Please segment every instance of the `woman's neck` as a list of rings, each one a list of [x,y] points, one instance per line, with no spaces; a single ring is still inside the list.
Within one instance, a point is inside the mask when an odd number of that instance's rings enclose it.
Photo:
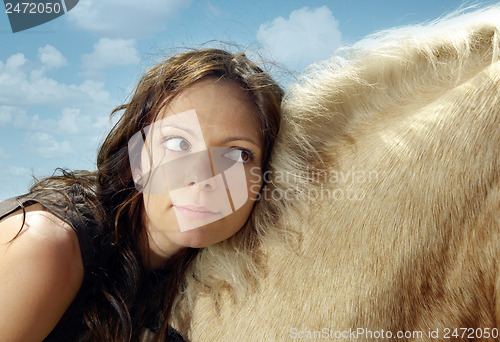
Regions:
[[[147,238],[141,249],[141,252],[144,265],[147,269],[156,270],[161,268],[168,263],[171,258],[183,248],[180,246],[173,246],[168,249],[163,249],[159,247],[158,237],[152,236],[151,234],[147,234]],[[162,244],[163,246],[166,244]]]

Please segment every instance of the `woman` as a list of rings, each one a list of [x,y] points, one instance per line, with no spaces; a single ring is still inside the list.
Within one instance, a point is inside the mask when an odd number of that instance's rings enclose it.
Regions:
[[[182,286],[182,276],[199,248],[223,241],[244,230],[246,244],[252,240],[248,218],[262,186],[262,174],[267,168],[271,148],[279,126],[279,107],[283,93],[280,87],[264,72],[242,54],[233,55],[220,50],[208,49],[184,53],[173,57],[149,70],[140,81],[130,102],[115,109],[113,113],[125,111],[100,148],[95,172],[66,172],[40,181],[32,187],[29,194],[0,203],[0,341],[135,341],[146,328],[157,332],[158,340],[180,338],[167,324],[175,295]]]

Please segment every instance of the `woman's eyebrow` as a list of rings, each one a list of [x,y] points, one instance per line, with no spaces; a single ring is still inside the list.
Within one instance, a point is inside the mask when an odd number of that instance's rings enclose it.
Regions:
[[[197,136],[200,134],[186,127],[174,124],[168,124],[170,125],[166,125],[162,127],[161,126],[161,130],[165,129],[166,128],[173,128],[182,130],[188,133],[193,136]]]
[[[228,137],[223,140],[222,139],[222,143],[227,143],[233,141],[238,141],[238,140],[250,142],[252,144],[260,148],[260,143],[259,145],[256,141],[249,137],[243,136],[230,136],[232,137]],[[162,130],[166,128],[173,128],[182,130],[192,135],[193,136],[199,136],[199,133],[188,128],[184,126],[174,124],[170,124],[162,127],[161,128]]]
[[[237,141],[240,140],[247,141],[258,147],[260,147],[260,144],[256,143],[252,138],[243,136],[236,136],[232,137],[228,137],[226,138],[221,142],[226,143],[233,141]]]

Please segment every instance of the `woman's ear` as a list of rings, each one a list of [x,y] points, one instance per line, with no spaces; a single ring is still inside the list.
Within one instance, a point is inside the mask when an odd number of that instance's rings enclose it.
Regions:
[[[144,186],[144,178],[141,161],[144,144],[143,132],[144,131],[140,130],[131,137],[128,142],[128,154],[130,165],[132,180],[133,180],[138,191],[142,191],[142,187]]]

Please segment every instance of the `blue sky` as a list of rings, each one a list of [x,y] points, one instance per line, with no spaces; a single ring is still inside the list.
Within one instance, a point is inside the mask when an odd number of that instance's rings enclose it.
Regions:
[[[77,6],[66,14],[41,26],[13,34],[4,7],[0,6],[0,200],[26,192],[34,174],[37,178],[50,175],[56,167],[75,169],[94,169],[97,148],[110,127],[109,114],[114,107],[125,102],[142,73],[161,59],[185,48],[225,47],[213,40],[238,44],[252,55],[258,53],[273,64],[269,66],[275,76],[285,87],[292,79],[288,71],[298,74],[308,64],[326,59],[340,46],[352,44],[371,33],[388,28],[419,23],[435,19],[460,7],[462,1],[430,1],[316,0],[300,1],[294,0],[80,0]],[[483,1],[478,4],[493,4],[495,1]]]

